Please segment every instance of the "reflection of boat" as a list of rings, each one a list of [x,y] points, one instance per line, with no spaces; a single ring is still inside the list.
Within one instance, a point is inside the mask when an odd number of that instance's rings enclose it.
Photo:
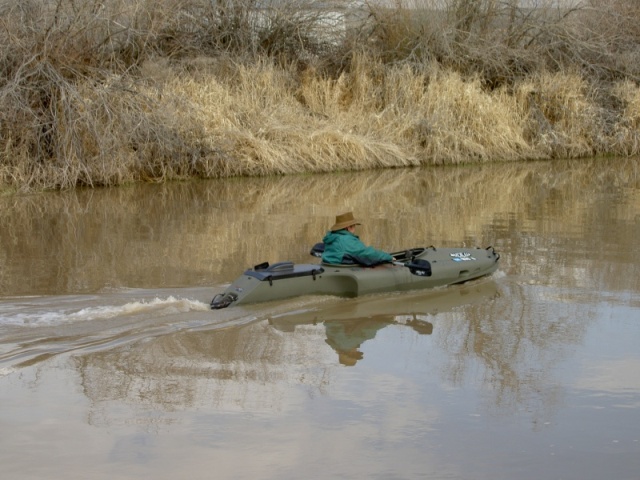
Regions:
[[[494,280],[476,282],[451,288],[412,292],[395,296],[385,295],[360,298],[333,304],[327,308],[324,304],[317,308],[274,316],[269,319],[270,325],[283,332],[292,332],[297,325],[321,323],[330,320],[350,320],[360,318],[371,318],[376,317],[385,318],[386,323],[406,323],[412,319],[418,320],[426,316],[451,311],[458,307],[483,303],[499,294]]]
[[[291,262],[281,262],[270,265],[266,262],[247,270],[228,287],[225,292],[217,295],[211,300],[211,307],[217,309],[242,303],[251,303],[288,298],[305,295],[333,295],[351,297],[374,293],[415,290],[461,283],[492,273],[496,270],[500,255],[491,247],[484,248],[429,248],[416,248],[392,254],[398,261],[370,267],[357,265],[303,264],[295,264]]]
[[[360,298],[338,303],[327,308],[292,313],[270,318],[269,323],[272,327],[282,332],[294,332],[297,326],[324,324],[326,341],[338,355],[340,363],[347,365],[353,365],[364,356],[358,349],[366,341],[374,338],[378,330],[393,324],[405,325],[422,335],[430,335],[433,330],[433,324],[427,320],[427,316],[454,310],[461,306],[483,303],[499,294],[496,285],[493,281],[488,281],[449,288],[403,294],[399,296],[389,296]]]

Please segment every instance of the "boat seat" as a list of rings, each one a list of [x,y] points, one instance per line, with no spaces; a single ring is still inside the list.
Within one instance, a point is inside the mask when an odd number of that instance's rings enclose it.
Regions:
[[[295,264],[292,262],[288,261],[286,262],[280,262],[270,265],[266,262],[244,272],[244,274],[255,278],[261,281],[273,281],[281,279],[310,276],[314,276],[325,272],[321,265],[315,264]]]

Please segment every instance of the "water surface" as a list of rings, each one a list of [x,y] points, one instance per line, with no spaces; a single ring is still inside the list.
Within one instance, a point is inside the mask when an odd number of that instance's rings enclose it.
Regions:
[[[441,168],[150,185],[0,198],[0,462],[4,479],[99,479],[186,478],[257,479],[340,478],[500,480],[521,479],[637,480],[640,469],[640,258],[640,175],[637,160],[612,160]],[[308,250],[344,210],[352,210],[362,222],[359,233],[365,242],[391,251],[415,246],[493,246],[502,254],[499,271],[487,278],[444,289],[346,299],[313,296],[211,312],[208,301],[246,268],[263,261],[313,262]]]

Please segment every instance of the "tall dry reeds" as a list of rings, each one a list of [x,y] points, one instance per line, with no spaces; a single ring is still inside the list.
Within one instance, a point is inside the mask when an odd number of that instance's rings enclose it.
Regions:
[[[539,0],[525,7],[515,0],[438,0],[383,2],[365,2],[346,10],[343,3],[307,1],[207,0],[30,0],[18,2],[0,1],[0,188],[15,190],[106,185],[185,178],[280,174],[483,161],[639,153],[638,115],[640,39],[637,5],[630,0],[568,4]]]

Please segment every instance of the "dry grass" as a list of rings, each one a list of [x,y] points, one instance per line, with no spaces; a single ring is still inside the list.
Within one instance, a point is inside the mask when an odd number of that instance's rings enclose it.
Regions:
[[[588,7],[562,11],[541,0],[537,9],[525,11],[514,3],[477,0],[398,2],[392,11],[369,4],[369,16],[336,40],[334,23],[329,24],[314,2],[284,2],[256,12],[256,0],[208,2],[200,0],[121,0],[105,4],[93,0],[31,0],[24,2],[0,1],[0,186],[12,190],[114,185],[131,182],[366,169],[499,160],[547,159],[612,154],[636,154],[639,149],[638,76],[640,28],[627,17],[638,13],[633,3],[620,0],[609,6],[592,0]]]

